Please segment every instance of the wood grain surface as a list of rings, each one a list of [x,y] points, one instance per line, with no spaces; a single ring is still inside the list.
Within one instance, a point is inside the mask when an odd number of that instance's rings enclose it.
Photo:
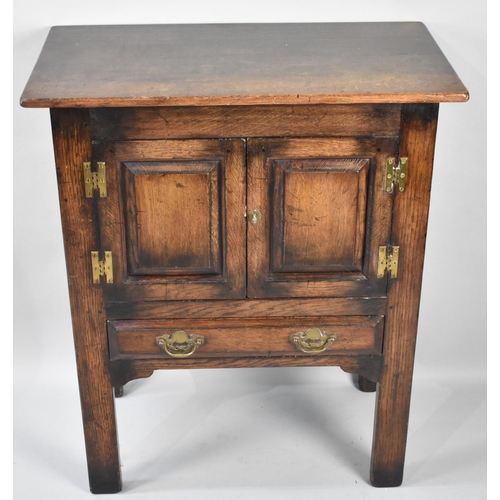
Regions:
[[[189,334],[202,335],[206,340],[192,355],[192,359],[208,357],[279,356],[299,356],[308,355],[296,349],[289,340],[289,336],[300,331],[304,332],[311,328],[318,328],[323,332],[327,331],[337,333],[338,339],[322,353],[316,355],[321,356],[336,354],[381,354],[383,323],[383,317],[363,316],[339,316],[335,317],[232,319],[199,320],[193,319],[126,321],[113,321],[108,323],[108,332],[112,359],[125,358],[142,359],[146,358],[168,359],[168,354],[155,343],[155,338],[164,334],[170,335],[179,329]]]
[[[397,153],[397,138],[342,137],[338,138],[290,138],[248,139],[247,205],[249,209],[258,208],[263,216],[257,225],[248,224],[248,297],[255,298],[263,297],[284,298],[296,297],[385,296],[387,281],[377,277],[378,247],[389,243],[393,198],[384,193],[385,159]]]
[[[402,483],[406,445],[419,309],[430,197],[433,162],[438,113],[438,104],[404,106],[403,110],[400,151],[402,156],[408,156],[417,168],[412,170],[404,194],[395,198],[392,240],[401,247],[398,278],[390,281],[387,302],[388,312],[384,337],[384,366],[380,382],[377,388],[377,401],[371,467],[371,481],[374,486],[383,487],[398,486]]]
[[[326,356],[280,356],[208,358],[160,359],[119,359],[109,362],[115,387],[119,387],[134,379],[150,377],[157,369],[193,369],[271,367],[303,367],[322,366],[339,367],[347,373],[361,374],[370,380],[379,381],[383,363],[383,356],[379,354],[363,355],[333,355]]]
[[[390,487],[402,484],[438,109],[438,103],[467,101],[468,92],[422,23],[402,23],[354,23],[198,25],[65,26],[52,28],[20,101],[24,107],[50,107],[90,486],[93,493],[109,493],[121,490],[113,389],[160,369],[278,366],[337,366],[358,376],[361,391],[377,391],[370,479],[373,486]],[[155,337],[180,331],[204,336],[205,342],[187,359],[174,359],[157,345]],[[320,354],[301,353],[290,340],[290,334],[313,328],[337,333],[339,338]],[[82,171],[83,162],[102,162],[107,168],[107,197],[85,198]],[[388,157],[410,158],[405,193],[385,193],[386,163]],[[92,283],[91,251],[113,251],[114,283]],[[398,279],[378,278],[378,247],[397,244],[400,248]],[[263,216],[255,225],[246,214],[257,207]]]
[[[92,285],[90,252],[99,249],[94,208],[94,200],[83,198],[82,161],[91,161],[91,148],[88,110],[52,110],[51,114],[56,167],[58,181],[70,300],[86,449],[90,487],[92,493],[113,493],[121,490],[121,479],[113,391],[109,368],[109,357],[103,296],[101,287]]]
[[[195,25],[61,26],[52,28],[21,98],[21,104],[26,107],[93,107],[276,104],[393,103],[466,101],[469,97],[466,89],[424,25],[417,22],[398,23],[230,24]]]
[[[105,301],[216,299],[214,298],[243,298],[246,294],[245,140],[159,140],[155,141],[132,141],[94,144],[94,156],[107,162],[108,195],[97,202],[102,250],[114,252],[115,282],[104,287]]]
[[[174,318],[246,318],[296,316],[359,315],[384,315],[386,311],[386,297],[338,297],[336,298],[290,299],[232,300],[228,301],[214,300],[192,301],[160,301],[106,302],[106,314],[108,319],[151,319]]]
[[[92,139],[97,140],[108,140],[117,141],[146,139],[211,138],[270,137],[346,136],[394,136],[399,135],[401,111],[401,104],[334,105],[328,105],[236,106],[192,106],[105,108],[95,108],[90,110]]]

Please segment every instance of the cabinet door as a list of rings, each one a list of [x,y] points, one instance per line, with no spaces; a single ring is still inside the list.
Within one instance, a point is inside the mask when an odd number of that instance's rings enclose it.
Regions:
[[[103,286],[107,300],[173,300],[215,298],[240,298],[245,296],[246,275],[245,246],[245,140],[157,140],[153,141],[131,141],[94,145],[94,156],[105,160],[107,169],[108,197],[97,199],[102,252],[111,250],[113,255],[114,281]]]
[[[387,278],[377,278],[378,246],[389,244],[393,196],[384,192],[385,160],[396,155],[397,138],[323,138],[319,139],[262,139],[248,140],[248,210],[258,209],[261,214],[260,220],[248,218],[248,297],[384,296],[387,286]]]

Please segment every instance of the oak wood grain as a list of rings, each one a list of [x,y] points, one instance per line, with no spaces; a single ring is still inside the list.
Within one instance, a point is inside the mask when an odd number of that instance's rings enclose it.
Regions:
[[[388,156],[395,156],[397,151],[397,138],[373,138],[344,137],[340,138],[282,138],[248,139],[247,203],[249,209],[258,208],[262,214],[261,220],[255,225],[248,223],[248,298],[270,297],[367,296],[385,295],[387,282],[377,277],[378,247],[389,243],[393,201],[393,197],[384,193],[385,161]],[[298,186],[289,182],[286,171],[302,176]],[[322,176],[320,183],[308,180],[318,172]],[[287,248],[293,251],[287,256],[292,265],[286,266]],[[328,222],[329,229],[325,231],[321,217]],[[307,257],[311,248],[315,262]],[[292,268],[294,261],[300,264],[297,269]],[[330,175],[327,182],[325,175],[328,171]]]
[[[145,139],[212,138],[269,137],[346,136],[393,136],[399,134],[401,112],[401,104],[377,104],[357,105],[343,104],[339,105],[223,106],[212,106],[101,108],[91,109],[91,132],[94,140],[119,141]]]
[[[336,366],[348,373],[357,373],[362,374],[371,380],[378,381],[383,363],[383,356],[378,354],[370,355],[348,355],[279,357],[279,356],[252,357],[181,359],[121,359],[110,361],[110,365],[114,384],[119,387],[134,379],[150,377],[157,369],[185,369],[271,367],[291,367]]]
[[[95,161],[104,160],[107,165],[108,196],[97,201],[101,244],[104,250],[114,252],[115,281],[104,288],[106,301],[215,299],[220,298],[244,298],[246,293],[245,228],[245,140],[185,140],[106,142],[93,143]]]
[[[338,297],[336,298],[280,299],[234,300],[228,301],[214,300],[192,301],[162,301],[106,302],[106,315],[108,319],[152,319],[175,318],[249,318],[262,317],[303,316],[356,315],[384,315],[386,311],[386,297]]]
[[[398,23],[335,23],[171,25],[58,26],[51,29],[40,56],[21,98],[21,104],[26,107],[94,107],[283,104],[396,103],[467,101],[468,92],[424,25],[416,22]]]
[[[188,334],[202,335],[206,341],[189,357],[193,359],[209,357],[262,356],[303,356],[308,354],[297,350],[289,340],[291,334],[306,331],[310,328],[318,328],[323,332],[335,332],[339,338],[322,353],[317,356],[326,356],[334,354],[377,354],[381,352],[382,343],[383,317],[363,316],[349,316],[345,317],[268,318],[212,320],[202,319],[149,320],[137,321],[114,321],[107,323],[111,349],[111,359],[128,358],[138,359],[149,358],[168,358],[168,354],[154,342],[157,336],[170,335],[179,330],[183,330]]]
[[[119,397],[127,381],[148,376],[158,369],[336,366],[359,376],[360,390],[377,392],[370,479],[375,487],[397,486],[402,483],[438,106],[438,102],[467,101],[468,92],[423,24],[410,23],[325,23],[210,25],[65,26],[52,28],[21,98],[22,107],[50,107],[90,487],[93,493],[119,492],[121,485],[113,392]],[[205,336],[205,342],[191,357],[176,360],[158,347],[155,337],[180,330]],[[337,340],[323,352],[312,355],[297,351],[288,336],[314,327],[339,334]],[[83,162],[103,162],[107,169],[107,197],[86,198],[82,173]],[[384,193],[386,158],[410,158],[405,193]],[[90,251],[113,251],[114,283],[92,283]],[[377,278],[378,246],[400,245],[398,279]],[[263,218],[254,226],[246,215],[253,208],[259,208]]]
[[[329,270],[362,272],[362,261],[364,245],[368,191],[368,172],[370,163],[368,159],[345,158],[329,159],[319,158],[300,160],[274,160],[270,166],[273,192],[271,212],[273,221],[271,251],[271,268],[274,273],[284,272],[331,271]]]
[[[221,196],[219,180],[221,176],[221,161],[201,161],[124,162],[125,200],[127,219],[127,245],[131,267],[129,271],[130,275],[211,273],[221,274],[220,266],[222,261],[220,250],[221,233],[219,211]]]
[[[371,465],[371,481],[374,486],[383,487],[397,486],[402,483],[407,434],[419,308],[433,164],[434,149],[438,114],[438,104],[404,105],[401,134],[400,155],[409,157],[414,166],[409,173],[404,194],[395,197],[392,241],[400,246],[398,278],[390,281],[387,300],[388,311],[384,340],[384,366],[380,382],[377,388],[377,401]]]
[[[93,200],[83,198],[82,162],[91,160],[91,148],[88,110],[52,110],[51,114],[56,168],[58,181],[70,300],[84,430],[90,487],[92,493],[113,493],[121,490],[121,481],[113,393],[109,368],[109,359],[104,302],[101,287],[92,285],[90,252],[99,249]]]

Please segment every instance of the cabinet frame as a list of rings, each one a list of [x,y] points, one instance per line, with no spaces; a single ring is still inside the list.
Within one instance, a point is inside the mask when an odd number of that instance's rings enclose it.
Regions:
[[[150,376],[155,369],[174,368],[259,366],[340,366],[348,372],[360,374],[377,383],[377,398],[371,470],[371,483],[376,486],[398,486],[402,481],[419,304],[438,106],[433,103],[401,106],[399,145],[399,154],[409,157],[418,168],[413,170],[404,195],[395,195],[395,201],[391,240],[404,248],[400,261],[398,279],[389,281],[387,297],[360,298],[288,299],[268,301],[246,300],[228,302],[228,311],[222,314],[238,314],[248,318],[255,314],[253,303],[257,304],[259,314],[279,314],[281,301],[285,311],[302,308],[312,314],[327,309],[332,314],[365,314],[368,309],[380,311],[385,317],[383,355],[344,355],[323,357],[305,356],[297,358],[263,357],[215,358],[204,361],[184,359],[179,362],[135,359],[110,361],[106,318],[126,319],[120,312],[127,308],[136,318],[179,314],[184,317],[203,316],[203,312],[225,301],[208,301],[187,307],[139,301],[133,304],[105,301],[105,285],[93,286],[88,256],[99,242],[97,227],[93,215],[93,201],[81,202],[81,161],[92,161],[92,118],[88,109],[52,109],[51,112],[72,312],[87,453],[91,490],[97,492],[111,492],[121,489],[113,395],[113,388],[135,378]],[[265,122],[265,109],[260,112],[261,123]],[[360,106],[361,113],[366,116],[370,111]],[[83,309],[79,306],[83,301],[91,307]],[[340,123],[339,136],[345,131]],[[92,371],[86,370],[89,363],[94,367]],[[299,137],[303,131],[298,128],[296,132]],[[241,134],[249,138],[253,134]]]
[[[377,390],[370,478],[374,487],[398,486],[402,482],[439,102],[467,102],[468,92],[423,23],[325,23],[111,26],[53,26],[21,98],[21,106],[50,108],[90,487],[95,494],[121,491],[121,478],[115,422],[114,391],[131,379],[150,376],[157,369],[271,366],[336,366],[361,376],[361,390]],[[130,166],[126,188],[128,218],[125,222],[112,210],[105,212],[106,203],[116,208],[116,193],[102,185],[104,176],[101,145],[146,141],[150,152],[163,141],[197,141],[219,145],[243,138],[258,146],[262,141],[285,145],[314,138],[316,146],[332,141],[389,141],[395,158],[408,158],[404,179],[392,195],[375,192],[382,205],[391,204],[392,210],[366,207],[368,234],[376,235],[375,225],[382,227],[377,263],[374,237],[364,247],[364,261],[354,225],[362,226],[366,166],[351,158],[345,179],[357,179],[358,194],[348,182],[335,187],[338,198],[319,209],[346,213],[345,203],[354,207],[344,228],[329,222],[314,224],[317,240],[322,227],[337,230],[345,242],[332,252],[337,261],[330,266],[327,246],[304,252],[299,240],[307,237],[307,231],[289,229],[278,202],[273,208],[275,236],[256,249],[251,258],[260,254],[258,279],[249,279],[251,298],[244,298],[245,272],[234,274],[224,269],[224,258],[233,255],[233,239],[229,237],[226,246],[220,229],[225,223],[221,209],[231,196],[241,209],[245,197],[243,160],[238,170],[241,181],[222,195],[221,164],[230,158],[220,151],[182,169],[175,154],[168,158],[179,183],[190,182],[196,201],[192,210],[206,213],[176,241],[159,243],[138,241],[153,236],[156,222],[174,212],[185,226],[192,212],[181,192],[151,178],[166,167],[153,156],[123,159],[150,163]],[[312,170],[309,164],[286,166],[286,157],[275,180],[275,191],[309,191],[304,175],[284,178],[295,169]],[[225,352],[224,334],[216,325],[236,325],[244,339]],[[242,219],[236,240],[238,258],[244,257],[245,233],[260,232]],[[319,205],[309,201],[291,206],[292,217],[305,226],[311,222],[297,210],[312,211]],[[138,237],[124,252],[123,226]],[[361,154],[381,171],[381,161],[371,149]],[[248,162],[249,182],[262,185],[262,177]],[[150,342],[168,325],[156,341],[167,357],[158,357]],[[205,242],[196,251],[188,247],[190,237]],[[191,320],[197,334],[180,330],[170,334],[178,323],[188,330]],[[321,331],[323,326],[341,325],[342,333]],[[169,199],[155,212],[154,196]],[[343,334],[339,348],[323,354]],[[279,336],[269,341],[267,325]],[[322,188],[319,174],[310,184]],[[90,170],[91,162],[99,162],[94,176]],[[256,150],[249,158],[265,160]],[[379,188],[389,190],[387,177]],[[245,269],[242,259],[233,269]],[[379,280],[372,279],[375,263]],[[289,333],[295,326],[308,330]],[[271,214],[265,208],[264,225]],[[257,271],[250,262],[247,273]],[[337,171],[331,162],[324,168]],[[194,353],[203,344],[208,349]],[[331,185],[332,177],[321,177]],[[284,240],[281,250],[275,243]]]

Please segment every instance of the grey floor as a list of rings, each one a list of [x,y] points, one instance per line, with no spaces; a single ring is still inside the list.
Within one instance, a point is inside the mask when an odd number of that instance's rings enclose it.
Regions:
[[[310,368],[215,370],[156,372],[151,378],[133,381],[126,386],[124,397],[116,401],[124,486],[122,495],[139,499],[239,500],[248,499],[357,499],[480,500],[486,498],[486,391],[484,379],[446,374],[429,376],[429,370],[416,364],[404,485],[394,489],[376,489],[367,484],[375,397],[373,393],[362,393],[355,388],[352,376],[336,368]],[[50,364],[30,367],[21,366],[16,370],[15,399],[15,426],[14,491],[16,500],[74,500],[89,498],[81,421],[75,375],[62,377],[59,373],[74,374],[74,370]]]

